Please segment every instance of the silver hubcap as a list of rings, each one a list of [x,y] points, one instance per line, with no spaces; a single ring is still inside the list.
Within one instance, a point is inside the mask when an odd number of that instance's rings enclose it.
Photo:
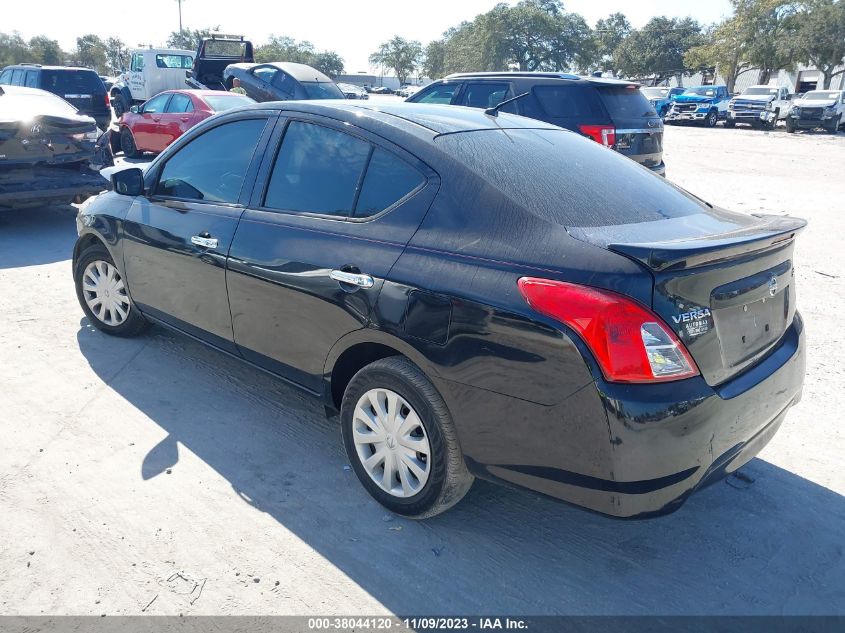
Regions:
[[[420,419],[407,401],[395,392],[385,389],[373,389],[362,395],[355,407],[353,421],[353,439],[360,462],[373,481],[383,490],[396,497],[407,498],[419,493],[427,482],[431,468],[431,450],[425,429]]]
[[[117,269],[109,262],[99,260],[90,263],[86,268],[82,277],[82,291],[86,303],[96,318],[105,324],[112,326],[117,326],[125,322],[129,314],[131,307],[124,283]]]

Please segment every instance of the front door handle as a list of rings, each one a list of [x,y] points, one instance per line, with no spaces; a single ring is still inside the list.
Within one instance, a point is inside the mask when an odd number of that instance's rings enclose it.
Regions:
[[[349,272],[341,270],[332,270],[330,273],[330,278],[336,281],[343,283],[357,286],[363,288],[372,288],[374,284],[374,280],[371,276],[366,274]]]
[[[206,248],[216,249],[218,245],[218,241],[216,238],[206,237],[201,235],[191,236],[190,240],[192,244]]]

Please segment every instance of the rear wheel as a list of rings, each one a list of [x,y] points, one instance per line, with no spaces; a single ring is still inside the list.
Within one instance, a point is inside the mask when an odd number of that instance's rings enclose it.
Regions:
[[[120,137],[121,148],[126,158],[137,158],[140,154],[135,143],[134,138],[131,132],[127,127],[121,128]]]
[[[108,251],[103,245],[97,244],[86,249],[81,255],[74,270],[74,280],[79,303],[89,320],[98,329],[113,336],[130,337],[139,334],[147,327],[148,323],[133,304],[128,294],[126,283]]]
[[[710,111],[705,119],[705,126],[709,128],[715,127],[718,121],[718,111],[714,109],[710,110]]]
[[[341,408],[341,423],[345,449],[355,472],[365,489],[380,503],[392,512],[420,520],[441,513],[460,501],[472,485],[473,477],[466,467],[451,417],[444,401],[433,385],[417,367],[404,357],[389,357],[366,366],[353,377],[345,391]]]

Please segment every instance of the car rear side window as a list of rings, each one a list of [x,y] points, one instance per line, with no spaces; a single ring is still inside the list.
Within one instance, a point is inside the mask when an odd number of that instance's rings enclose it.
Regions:
[[[548,116],[558,118],[596,119],[604,117],[604,111],[595,88],[591,86],[536,86],[533,90],[534,94],[541,106]]]
[[[448,83],[439,85],[431,88],[422,93],[418,96],[412,99],[413,102],[419,103],[442,104],[450,104],[461,83],[458,82],[454,83]]]
[[[358,187],[371,150],[369,143],[345,133],[319,125],[293,120],[287,128],[272,171],[263,206],[272,209],[347,217],[352,213]]]
[[[191,98],[187,95],[175,93],[166,107],[166,113],[182,113],[191,112],[194,110]]]
[[[19,69],[15,69],[12,74],[12,79],[11,81],[12,85],[20,86],[23,85],[23,79],[24,71]]]
[[[37,87],[38,75],[37,71],[27,71],[25,78],[25,85],[28,87],[33,87],[33,88]]]
[[[156,54],[156,63],[157,67],[162,68],[191,69],[192,67],[193,60],[190,56],[173,54]]]
[[[376,148],[371,157],[355,209],[354,216],[360,218],[374,215],[388,208],[422,186],[425,181],[424,176],[416,169],[398,157],[380,148]]]
[[[637,87],[602,87],[597,90],[605,107],[613,119],[634,119],[646,116],[656,116],[656,112],[650,103]]]
[[[211,202],[234,203],[238,201],[245,176],[266,124],[266,118],[240,120],[223,124],[211,129],[179,149],[165,164],[156,187],[156,194],[160,196]]]
[[[485,109],[494,107],[506,99],[509,87],[507,83],[493,83],[485,82],[475,83],[469,82],[461,98],[461,104],[470,107],[481,108]]]

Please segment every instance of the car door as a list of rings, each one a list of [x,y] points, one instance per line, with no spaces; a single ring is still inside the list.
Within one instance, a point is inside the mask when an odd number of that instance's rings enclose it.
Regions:
[[[194,114],[194,106],[190,96],[183,93],[173,93],[163,112],[160,117],[156,131],[155,146],[154,151],[162,151],[191,127]]]
[[[239,224],[229,253],[227,282],[235,342],[243,357],[313,391],[319,391],[325,360],[333,344],[347,333],[366,326],[386,276],[420,223],[437,190],[439,180],[436,174],[410,154],[353,126],[302,115],[277,125],[278,151],[266,154],[252,199]]]
[[[259,102],[264,102],[277,100],[273,93],[272,83],[275,76],[280,70],[272,66],[260,66],[250,70],[247,74],[249,78],[245,88],[247,95]]]
[[[163,93],[151,99],[141,106],[132,126],[132,131],[138,150],[160,152],[159,146],[161,142],[158,138],[160,134],[160,122],[169,101],[172,93]]]
[[[272,78],[270,87],[271,95],[274,100],[291,100],[295,98],[296,90],[298,83],[295,79],[283,71],[279,69]]]
[[[231,241],[258,166],[258,159],[269,137],[276,113],[253,111],[224,118],[181,144],[163,161],[155,163],[144,180],[149,192],[132,205],[124,225],[124,263],[134,302],[142,312],[229,351],[234,351],[225,276],[225,263]]]

